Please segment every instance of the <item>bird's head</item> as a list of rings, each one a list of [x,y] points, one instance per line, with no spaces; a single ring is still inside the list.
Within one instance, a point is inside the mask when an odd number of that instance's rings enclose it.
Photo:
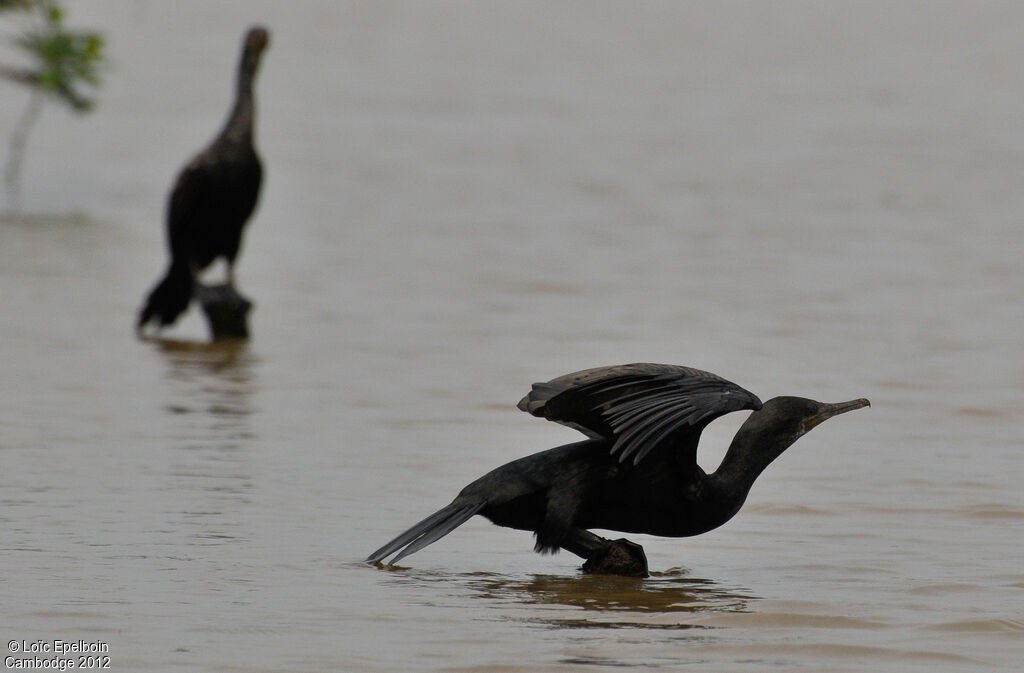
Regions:
[[[255,73],[258,68],[262,54],[269,44],[269,34],[268,30],[261,26],[253,26],[248,31],[244,39],[241,60],[241,70],[246,78],[251,78]]]
[[[269,33],[267,29],[262,26],[257,25],[250,28],[246,35],[245,42],[245,50],[252,53],[259,54],[266,49],[269,43]]]
[[[764,432],[784,436],[792,436],[794,441],[804,434],[831,417],[870,405],[869,401],[863,398],[839,403],[825,403],[806,398],[787,396],[780,396],[768,400],[759,411],[752,415],[748,422],[758,415],[757,422]]]
[[[752,413],[737,432],[733,444],[748,448],[745,452],[763,468],[806,433],[829,418],[853,410],[870,406],[870,402],[864,398],[838,403],[825,403],[801,397],[782,396],[769,399],[760,409]]]

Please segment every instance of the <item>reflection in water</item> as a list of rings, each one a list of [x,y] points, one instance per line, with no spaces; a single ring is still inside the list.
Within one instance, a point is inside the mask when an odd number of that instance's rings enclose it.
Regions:
[[[508,580],[492,577],[469,583],[481,597],[501,602],[516,601],[526,605],[582,609],[567,613],[562,609],[534,611],[529,622],[567,629],[610,629],[631,628],[654,629],[682,629],[705,628],[682,619],[684,615],[704,612],[743,611],[750,596],[727,589],[710,580],[688,577],[684,571],[677,569],[654,574],[648,579],[595,575],[563,576],[537,575],[525,581]]]
[[[585,666],[673,670],[704,661],[706,646],[729,636],[713,618],[716,614],[745,613],[755,597],[743,590],[729,588],[711,580],[691,577],[685,569],[672,569],[645,579],[613,576],[473,573],[458,574],[397,569],[382,574],[384,583],[391,585],[396,600],[421,602],[428,615],[444,608],[473,615],[474,621],[497,622],[509,626],[503,632],[520,634],[512,637],[528,644],[530,661],[548,661],[557,668],[538,666],[538,670],[579,670]],[[506,670],[509,659],[501,659],[503,666],[480,666],[471,670]]]
[[[255,359],[248,350],[246,341],[225,341],[209,343],[173,340],[154,340],[168,365],[167,378],[171,399],[165,408],[170,413],[183,415],[200,413],[208,422],[199,424],[211,433],[203,439],[234,445],[234,440],[252,439],[246,420],[253,412],[251,399],[254,388],[253,371]]]
[[[690,629],[707,627],[685,621],[685,616],[711,612],[746,612],[748,602],[756,599],[746,591],[728,588],[712,580],[691,577],[685,569],[675,568],[662,572],[655,572],[647,579],[602,575],[547,575],[505,576],[491,573],[445,574],[434,572],[395,570],[393,577],[408,590],[410,584],[429,587],[433,596],[438,594],[436,584],[457,586],[472,598],[484,600],[493,608],[517,620],[561,628],[579,629],[596,628]],[[521,607],[529,613],[525,615],[516,607]]]
[[[211,343],[164,339],[146,339],[157,346],[169,366],[167,378],[176,393],[166,409],[171,412],[184,414],[203,410],[212,417],[220,416],[241,418],[252,414],[250,400],[253,388],[252,369],[255,359],[249,352],[245,341],[220,341]]]
[[[542,604],[554,604],[579,607],[591,611],[618,611],[652,613],[719,611],[742,611],[751,597],[725,588],[710,580],[689,577],[685,570],[676,568],[661,573],[655,572],[647,579],[601,575],[559,576],[537,575],[531,581],[521,584],[505,583],[505,590],[520,593],[524,601]],[[495,583],[493,588],[499,591],[503,583]]]
[[[168,514],[176,526],[180,525],[195,544],[210,545],[243,539],[244,511],[251,500],[252,478],[247,448],[255,438],[249,423],[254,410],[251,400],[254,389],[253,366],[256,361],[244,342],[232,341],[205,343],[177,340],[147,339],[155,344],[168,365],[166,390],[170,398],[165,406],[169,427],[167,433],[178,458],[169,464],[169,487],[176,495],[180,508]]]

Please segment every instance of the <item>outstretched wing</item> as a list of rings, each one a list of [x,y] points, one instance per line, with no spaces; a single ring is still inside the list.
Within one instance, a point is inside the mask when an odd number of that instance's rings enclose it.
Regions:
[[[531,414],[575,428],[594,438],[613,440],[612,455],[618,454],[621,463],[632,456],[635,465],[655,447],[677,433],[699,433],[711,421],[727,413],[744,409],[758,410],[762,403],[755,395],[735,384],[712,373],[680,366],[644,363],[625,365],[590,369],[562,376],[545,383],[535,383],[530,393],[519,402],[518,408]]]

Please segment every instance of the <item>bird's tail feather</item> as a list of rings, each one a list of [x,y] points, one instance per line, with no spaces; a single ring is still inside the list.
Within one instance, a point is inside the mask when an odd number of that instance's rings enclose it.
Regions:
[[[180,314],[186,310],[192,298],[194,287],[194,279],[190,267],[172,262],[165,275],[149,294],[145,304],[140,312],[136,325],[136,329],[141,329],[152,320],[157,322],[161,328],[174,322]]]
[[[485,502],[463,503],[454,502],[424,519],[368,556],[365,563],[376,564],[397,551],[402,550],[390,561],[390,565],[438,540],[465,522],[485,506]]]

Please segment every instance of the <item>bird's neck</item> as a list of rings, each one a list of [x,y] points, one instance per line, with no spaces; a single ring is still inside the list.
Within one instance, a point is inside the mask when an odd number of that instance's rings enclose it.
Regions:
[[[709,478],[721,492],[730,499],[736,499],[741,505],[755,481],[778,454],[759,444],[755,435],[742,432],[742,427],[740,432],[735,436],[718,468]]]
[[[256,72],[256,64],[250,59],[244,56],[239,69],[237,79],[235,100],[222,135],[225,140],[237,143],[251,144],[253,140],[255,110],[253,86]]]

